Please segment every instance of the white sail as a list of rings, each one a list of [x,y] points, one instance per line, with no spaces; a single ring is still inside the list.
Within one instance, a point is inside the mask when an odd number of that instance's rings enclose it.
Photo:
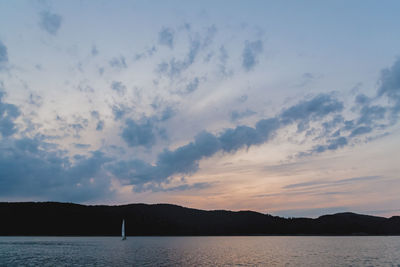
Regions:
[[[125,222],[123,219],[122,226],[122,240],[126,240],[125,229]]]

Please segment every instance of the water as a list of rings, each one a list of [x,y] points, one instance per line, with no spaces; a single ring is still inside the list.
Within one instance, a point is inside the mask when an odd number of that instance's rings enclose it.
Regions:
[[[400,237],[298,237],[257,236],[253,237],[130,237],[125,241],[121,241],[119,237],[0,237],[0,266],[400,266]]]

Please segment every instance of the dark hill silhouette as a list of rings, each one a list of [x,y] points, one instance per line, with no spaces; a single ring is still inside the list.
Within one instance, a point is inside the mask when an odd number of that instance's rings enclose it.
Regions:
[[[0,235],[60,235],[109,236],[120,235],[122,218],[126,221],[126,235],[249,235],[352,235],[356,234],[371,235],[400,235],[400,216],[387,218],[349,213],[341,213],[322,216],[316,219],[302,218],[283,218],[250,211],[240,211],[236,212],[221,210],[207,211],[181,207],[176,205],[164,204],[149,205],[145,204],[134,204],[115,206],[108,206],[102,205],[90,206],[68,203],[46,202],[23,202],[19,203],[0,203]]]

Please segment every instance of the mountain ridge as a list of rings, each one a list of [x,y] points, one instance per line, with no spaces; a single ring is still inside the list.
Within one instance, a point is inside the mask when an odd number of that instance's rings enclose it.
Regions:
[[[202,210],[164,203],[156,204],[135,203],[119,205],[88,205],[60,202],[0,202],[0,235],[6,236],[13,235],[26,235],[33,236],[37,235],[64,236],[74,235],[79,236],[113,236],[120,235],[122,218],[126,221],[126,235],[145,235],[153,236],[176,235],[180,236],[191,235],[400,235],[400,216],[393,216],[389,218],[346,212],[323,215],[317,218],[285,218],[248,210],[235,211],[225,210]]]

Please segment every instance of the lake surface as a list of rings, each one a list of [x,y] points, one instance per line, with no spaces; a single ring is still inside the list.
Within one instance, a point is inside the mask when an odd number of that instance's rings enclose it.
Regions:
[[[0,266],[400,266],[400,237],[305,237],[295,236],[291,237],[273,236],[256,236],[252,237],[130,237],[124,242],[118,237],[0,237]]]

